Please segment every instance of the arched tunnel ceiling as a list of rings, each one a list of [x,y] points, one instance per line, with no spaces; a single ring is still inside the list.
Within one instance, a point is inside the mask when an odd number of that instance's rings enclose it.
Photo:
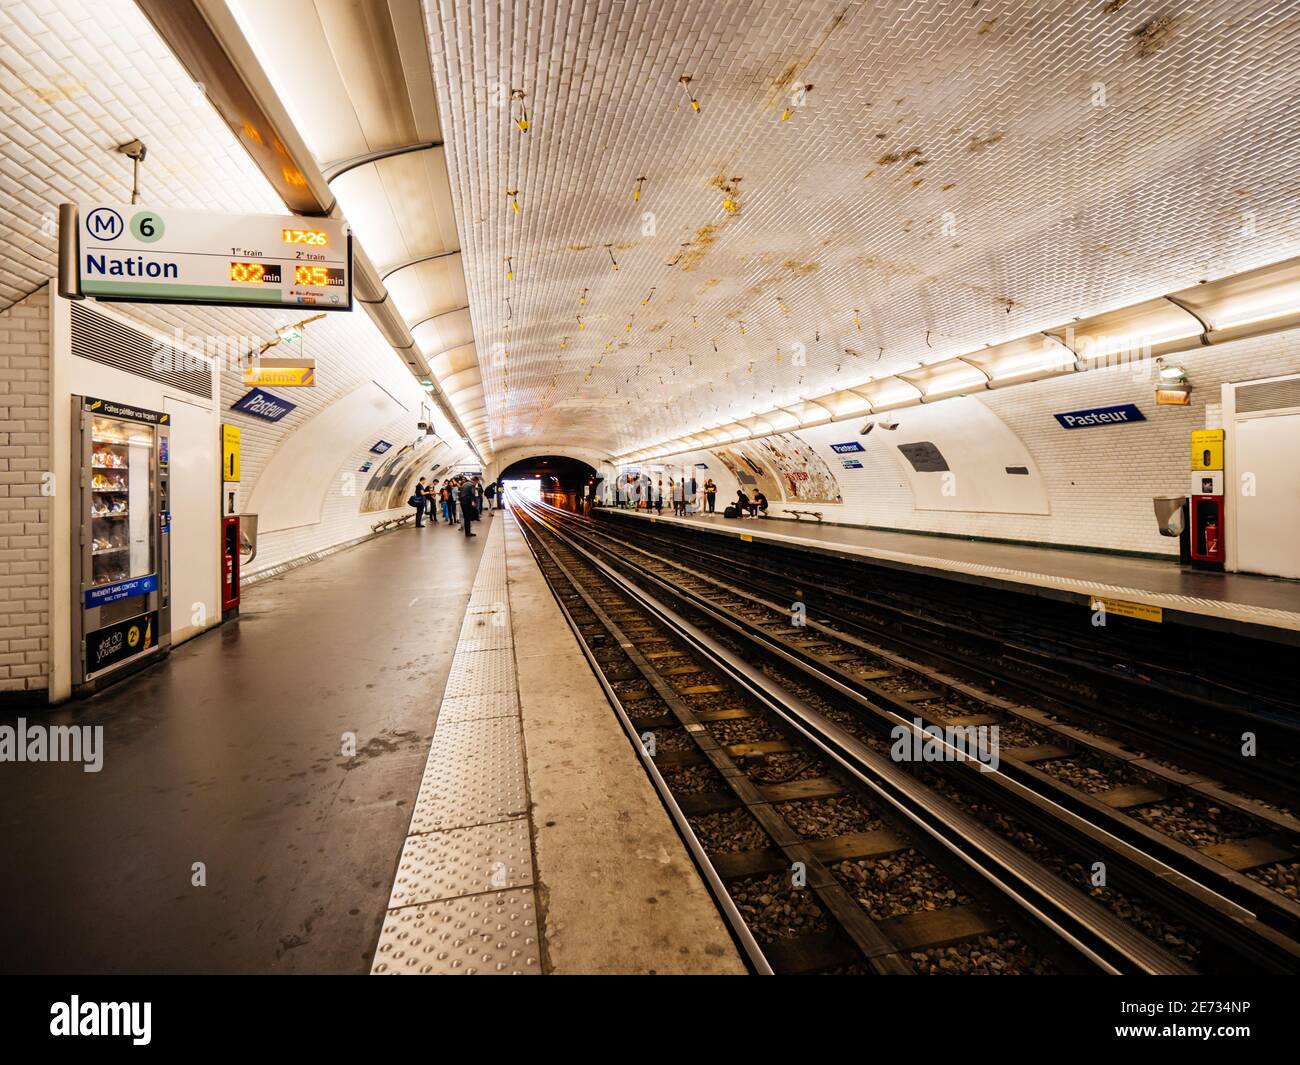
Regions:
[[[655,0],[630,5],[547,1],[510,5],[424,0],[438,103],[494,449],[544,438],[622,452],[804,400],[1300,252],[1300,227],[1290,209],[1300,188],[1300,70],[1290,59],[1300,42],[1300,4],[1219,0],[1175,7],[1149,2],[994,0],[966,4]]]

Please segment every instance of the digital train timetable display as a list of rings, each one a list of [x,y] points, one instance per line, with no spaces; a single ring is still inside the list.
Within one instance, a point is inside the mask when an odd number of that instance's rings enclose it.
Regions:
[[[139,301],[159,303],[201,303],[213,305],[310,307],[321,310],[352,310],[352,236],[345,222],[333,219],[269,215],[230,215],[116,204],[62,205],[60,212],[60,290],[63,295],[113,301]]]

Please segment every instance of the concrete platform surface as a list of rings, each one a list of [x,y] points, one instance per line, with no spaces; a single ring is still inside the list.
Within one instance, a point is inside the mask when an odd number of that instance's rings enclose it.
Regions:
[[[1067,597],[1105,597],[1146,604],[1186,616],[1191,623],[1221,622],[1239,632],[1254,628],[1283,630],[1289,643],[1300,633],[1300,582],[1255,575],[1194,570],[1164,561],[1038,546],[995,543],[774,518],[727,519],[720,514],[691,514],[684,518],[606,507],[602,512],[638,520],[680,524],[732,537],[748,537],[851,556],[860,556],[888,566],[927,571],[939,576],[985,584],[1037,589]]]
[[[98,774],[69,763],[6,763],[0,770],[0,970],[23,973],[366,972],[379,933],[430,738],[485,536],[467,539],[448,526],[399,529],[248,588],[240,618],[183,644],[166,660],[89,699],[26,717],[46,724],[102,725],[105,760]]]
[[[705,886],[642,767],[512,517],[505,520],[511,609],[531,800],[539,905],[543,913],[545,948],[551,971],[559,973],[743,974],[744,966]]]

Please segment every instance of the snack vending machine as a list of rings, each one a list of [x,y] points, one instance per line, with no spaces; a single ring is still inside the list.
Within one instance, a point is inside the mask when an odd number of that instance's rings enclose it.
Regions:
[[[109,674],[136,668],[170,650],[170,576],[169,415],[97,398],[73,396],[72,572],[73,686],[86,686]]]

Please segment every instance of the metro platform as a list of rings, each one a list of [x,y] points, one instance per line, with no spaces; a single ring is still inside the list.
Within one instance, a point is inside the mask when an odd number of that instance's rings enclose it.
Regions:
[[[0,778],[0,833],[6,841],[0,891],[11,902],[0,919],[0,969],[26,973],[742,973],[745,969],[702,882],[511,518],[489,510],[471,540],[446,525],[395,530],[247,588],[240,617],[179,647],[167,660],[82,702],[51,711],[46,724],[103,725],[106,754],[98,775],[66,763],[16,765]]]
[[[607,506],[600,511],[637,520],[681,524],[723,536],[766,540],[839,556],[869,559],[873,564],[923,573],[959,582],[1020,592],[1088,606],[1098,597],[1160,608],[1163,620],[1300,646],[1300,581],[1245,574],[1193,570],[1168,561],[1095,552],[892,531],[774,517],[727,519],[720,512],[677,516]]]

